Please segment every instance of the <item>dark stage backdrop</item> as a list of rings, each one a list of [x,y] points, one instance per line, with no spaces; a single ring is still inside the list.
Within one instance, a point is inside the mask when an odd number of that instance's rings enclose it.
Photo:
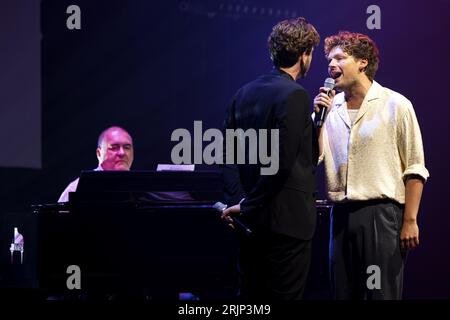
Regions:
[[[63,0],[45,1],[17,0],[0,2],[0,37],[2,48],[0,58],[0,129],[2,145],[0,155],[0,210],[3,215],[26,212],[31,204],[55,202],[68,183],[78,176],[80,170],[97,167],[95,152],[97,136],[106,126],[119,125],[128,129],[135,140],[135,169],[155,169],[157,163],[170,162],[170,152],[175,143],[170,141],[171,132],[178,127],[193,130],[193,120],[203,120],[203,130],[221,127],[225,109],[233,93],[243,84],[271,68],[266,42],[272,26],[280,20],[297,15],[304,16],[317,27],[322,39],[341,30],[350,30],[369,34],[378,44],[381,52],[381,62],[376,81],[403,94],[412,101],[422,129],[427,167],[431,174],[424,193],[419,217],[421,246],[409,255],[405,283],[405,298],[450,298],[450,252],[449,171],[446,166],[450,147],[447,121],[450,117],[449,104],[446,97],[450,67],[450,43],[448,39],[450,0],[410,1],[341,0],[337,1],[248,0],[222,1],[199,0],[185,1],[109,0]],[[314,95],[327,76],[327,64],[323,54],[323,42],[315,51],[310,72],[300,83]],[[77,4],[81,10],[81,30],[69,30],[66,26],[67,6]],[[381,29],[369,30],[366,25],[368,6],[374,4],[381,8]],[[324,196],[322,169],[318,178],[320,195]],[[201,169],[215,169],[202,165]],[[39,45],[39,20],[41,36]]]

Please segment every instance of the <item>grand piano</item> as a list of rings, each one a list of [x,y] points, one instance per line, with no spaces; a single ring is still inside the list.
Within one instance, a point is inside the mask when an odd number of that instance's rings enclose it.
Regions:
[[[237,237],[244,235],[239,230],[233,231],[220,218],[220,214],[213,206],[224,197],[221,173],[211,171],[197,172],[115,171],[85,171],[81,173],[77,192],[69,194],[69,203],[33,205],[37,230],[37,282],[40,292],[49,297],[81,296],[87,299],[110,299],[107,297],[130,297],[134,299],[177,299],[187,296],[202,300],[235,299],[238,286],[236,259],[237,255]],[[317,204],[318,212],[318,226],[313,245],[313,258],[308,285],[305,294],[306,299],[327,299],[329,295],[327,253],[330,203],[318,200]],[[71,290],[68,286],[68,280],[73,274],[73,266],[80,269],[80,289]]]
[[[59,295],[74,292],[67,287],[67,280],[72,273],[67,273],[68,266],[77,266],[81,275],[81,291],[89,296],[123,295],[144,296],[148,299],[169,298],[188,292],[199,298],[205,297],[222,298],[235,295],[236,289],[236,235],[220,218],[220,214],[213,205],[222,199],[223,188],[219,172],[96,171],[86,171],[81,173],[77,192],[69,194],[69,202],[63,204],[34,206],[34,210],[38,216],[38,279],[40,288]]]

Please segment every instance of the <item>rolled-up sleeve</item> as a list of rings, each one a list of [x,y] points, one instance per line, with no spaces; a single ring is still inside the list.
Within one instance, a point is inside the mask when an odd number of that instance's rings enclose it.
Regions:
[[[429,173],[425,166],[424,152],[421,131],[413,108],[411,102],[406,105],[405,111],[400,120],[399,141],[399,151],[404,169],[402,177],[404,181],[408,175],[420,175],[425,181],[429,178]]]

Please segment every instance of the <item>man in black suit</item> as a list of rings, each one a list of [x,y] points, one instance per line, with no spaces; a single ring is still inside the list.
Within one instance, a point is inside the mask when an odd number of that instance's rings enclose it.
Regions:
[[[316,222],[315,197],[315,173],[318,157],[318,147],[316,133],[311,117],[311,106],[309,94],[296,80],[305,76],[310,66],[314,47],[318,45],[320,38],[315,28],[302,17],[277,23],[269,37],[268,43],[274,68],[271,72],[245,85],[236,93],[228,110],[225,122],[225,130],[256,130],[258,134],[258,148],[262,148],[260,138],[268,137],[271,155],[277,153],[279,161],[277,172],[264,176],[262,169],[266,166],[260,161],[256,164],[247,163],[252,151],[245,149],[245,135],[237,135],[237,146],[233,151],[234,155],[244,151],[246,163],[242,164],[226,161],[222,168],[225,182],[225,197],[228,204],[235,204],[224,211],[222,217],[233,226],[232,217],[238,218],[252,230],[252,235],[240,234],[239,269],[241,277],[240,297],[245,299],[258,300],[296,300],[302,298],[310,262],[311,244]],[[227,135],[224,160],[230,152],[230,142]],[[278,137],[278,145],[270,138],[277,129]],[[261,137],[261,129],[268,131],[267,136]]]

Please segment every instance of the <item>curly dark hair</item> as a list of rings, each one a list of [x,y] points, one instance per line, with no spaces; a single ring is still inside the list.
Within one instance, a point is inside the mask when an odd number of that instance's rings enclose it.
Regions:
[[[368,36],[363,34],[346,31],[340,31],[337,35],[333,35],[326,38],[324,46],[326,58],[333,48],[339,46],[343,51],[357,59],[366,59],[369,63],[364,70],[366,75],[372,82],[378,69],[379,61],[379,51],[377,46],[373,40]]]
[[[304,53],[308,54],[311,52],[312,48],[318,45],[320,41],[320,37],[314,26],[308,23],[305,18],[299,16],[298,18],[286,20],[280,22],[274,26],[268,40],[268,44],[271,58],[275,67],[290,67],[297,63],[299,56]]]

